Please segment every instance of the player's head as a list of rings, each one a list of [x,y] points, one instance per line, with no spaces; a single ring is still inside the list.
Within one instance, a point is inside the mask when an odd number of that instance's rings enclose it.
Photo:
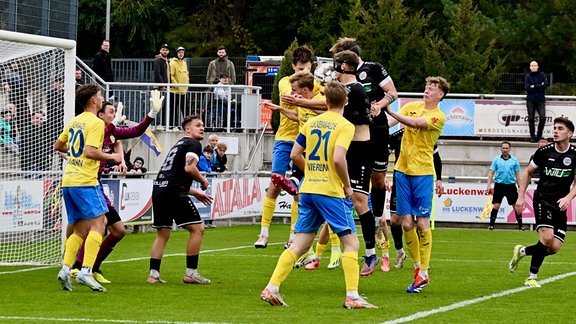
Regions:
[[[345,50],[335,54],[333,63],[334,69],[337,73],[354,74],[359,63],[359,59],[357,54],[349,50]]]
[[[348,90],[345,85],[339,82],[327,82],[324,88],[324,93],[326,100],[327,106],[331,109],[338,109],[343,108],[346,102]]]
[[[501,153],[505,156],[509,155],[511,147],[511,146],[510,142],[506,141],[503,141],[501,144]]]
[[[330,51],[334,54],[347,50],[349,50],[353,52],[360,57],[361,55],[361,50],[358,44],[357,43],[355,38],[354,38],[342,37],[344,38],[339,38],[337,42],[331,47]]]
[[[430,76],[426,78],[425,98],[430,97],[434,100],[441,101],[447,95],[450,90],[450,85],[445,78],[438,76]]]
[[[186,116],[182,123],[182,127],[187,135],[192,138],[199,140],[204,140],[204,124],[199,116]]]
[[[104,121],[106,125],[111,124],[114,119],[116,115],[116,110],[114,106],[111,102],[106,101],[102,104],[102,108],[97,112],[97,116]]]
[[[79,87],[76,92],[76,99],[81,106],[85,109],[91,105],[95,105],[97,107],[97,111],[101,109],[104,99],[101,94],[101,90],[99,86],[95,84],[88,84]]]
[[[295,48],[292,52],[292,67],[295,72],[304,71],[304,70],[311,71],[312,66],[314,59],[314,55],[312,50],[308,46],[304,45]]]
[[[573,135],[575,127],[572,121],[565,117],[556,117],[554,120],[554,142],[568,142]]]
[[[296,94],[301,95],[305,98],[310,99],[314,96],[313,89],[314,91],[314,78],[313,74],[308,71],[299,71],[294,74],[288,79],[291,84],[292,90],[292,94]]]

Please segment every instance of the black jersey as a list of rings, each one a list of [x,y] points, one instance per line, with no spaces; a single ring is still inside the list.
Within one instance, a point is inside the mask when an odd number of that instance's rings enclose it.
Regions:
[[[574,181],[576,165],[576,148],[572,145],[564,152],[558,152],[555,147],[555,144],[552,143],[536,150],[532,161],[537,167],[540,172],[540,179],[538,183],[534,198],[546,203],[552,207],[558,208],[557,200],[564,197],[570,192],[570,187]]]
[[[357,82],[352,82],[345,85],[349,91],[347,96],[348,100],[344,107],[344,111],[343,116],[354,125],[362,125],[371,124],[372,120],[370,113],[370,102],[366,93],[363,88],[361,84]]]
[[[395,160],[398,160],[400,153],[401,143],[405,128],[401,128],[390,135],[389,146],[389,151],[394,151]],[[437,179],[441,179],[442,175],[442,162],[439,153],[438,145],[439,144],[435,143],[433,152],[434,164],[435,171]]]
[[[181,192],[188,192],[193,180],[189,174],[185,170],[186,155],[191,152],[196,154],[198,156],[202,156],[202,148],[201,144],[198,140],[188,137],[182,137],[171,149],[161,167],[157,177],[154,183],[154,189],[164,189],[162,188],[177,190]]]
[[[390,77],[387,72],[381,64],[377,62],[364,62],[356,69],[356,75],[357,81],[361,83],[368,96],[370,102],[379,101],[384,97],[385,93],[382,87]],[[388,127],[387,115],[383,112],[376,117],[375,117],[373,122],[375,127]]]

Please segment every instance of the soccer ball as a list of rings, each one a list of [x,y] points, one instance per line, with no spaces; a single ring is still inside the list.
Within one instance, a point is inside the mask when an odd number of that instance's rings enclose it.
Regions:
[[[314,74],[315,79],[322,84],[336,80],[336,76],[332,64],[328,63],[322,63],[315,69]]]

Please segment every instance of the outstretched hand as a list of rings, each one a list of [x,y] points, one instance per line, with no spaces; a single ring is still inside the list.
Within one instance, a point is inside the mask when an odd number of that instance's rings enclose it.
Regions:
[[[126,118],[125,114],[124,116],[123,113],[123,108],[124,110],[123,104],[122,102],[118,102],[117,107],[116,115],[113,121],[111,122],[115,125],[113,126],[117,126],[123,122]]]
[[[151,109],[148,115],[151,118],[155,118],[158,113],[162,107],[162,104],[165,98],[165,97],[161,95],[160,91],[156,90],[152,90],[151,92],[151,96],[150,100],[151,104]]]

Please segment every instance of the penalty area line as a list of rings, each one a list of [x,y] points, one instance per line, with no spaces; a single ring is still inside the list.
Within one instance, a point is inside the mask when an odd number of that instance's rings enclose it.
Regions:
[[[521,287],[504,291],[490,295],[473,299],[463,301],[450,305],[437,308],[427,311],[415,313],[411,315],[393,320],[389,321],[383,322],[383,324],[388,324],[403,323],[427,317],[433,315],[449,311],[485,301],[490,299],[497,298],[513,294],[524,291],[529,289],[533,289],[535,287],[527,287],[523,286]],[[540,284],[542,285],[576,275],[576,271],[563,274],[559,275],[539,281]]]

